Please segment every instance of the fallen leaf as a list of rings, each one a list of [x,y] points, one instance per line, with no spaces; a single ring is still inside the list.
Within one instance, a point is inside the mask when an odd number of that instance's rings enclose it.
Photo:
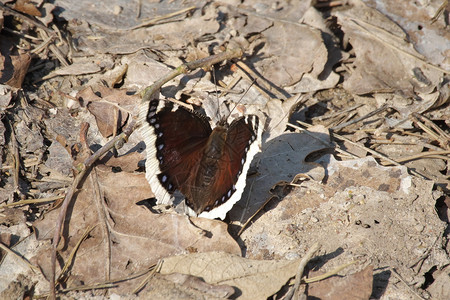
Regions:
[[[233,207],[229,214],[232,219],[244,222],[257,211],[270,196],[269,191],[277,184],[281,182],[291,182],[298,173],[304,174],[313,173],[325,175],[324,171],[317,173],[318,169],[324,169],[320,166],[313,163],[305,163],[305,158],[313,152],[326,149],[329,142],[329,134],[327,129],[322,126],[308,129],[311,135],[304,133],[285,133],[264,143],[262,153],[255,158],[258,162],[258,172],[257,176],[249,176],[247,184],[241,200]],[[323,178],[314,178],[320,180]]]
[[[349,10],[335,12],[343,31],[348,37],[357,57],[353,64],[351,76],[343,84],[345,89],[358,95],[379,92],[394,92],[399,91],[411,97],[418,90],[433,92],[442,80],[443,72],[429,64],[424,56],[419,53],[414,49],[414,45],[409,42],[402,28],[375,9],[368,7],[361,1],[353,1],[354,5]],[[426,79],[426,84],[422,78]]]
[[[234,286],[238,291],[238,299],[266,299],[280,290],[282,286],[286,284],[289,279],[294,276],[298,267],[299,260],[291,261],[286,260],[282,261],[252,260],[228,253],[218,252],[208,252],[204,253],[197,253],[179,256],[165,258],[160,271],[161,274],[181,273],[187,274],[203,278],[207,283]]]
[[[130,95],[126,89],[113,89],[102,86],[98,86],[94,88],[92,87],[88,87],[84,89],[77,94],[77,97],[82,105],[87,107],[90,112],[95,116],[98,129],[104,137],[108,137],[115,133],[120,132],[120,130],[126,123],[130,113],[134,114],[140,100],[139,94]]]
[[[31,56],[27,53],[15,53],[14,49],[15,49],[14,43],[9,40],[9,39],[2,36],[0,39],[0,84],[6,84],[12,87],[17,88],[21,88],[24,79],[31,61]]]
[[[151,194],[150,188],[144,174],[123,172],[113,173],[110,168],[98,166],[93,172],[98,173],[98,178],[94,182],[91,177],[86,179],[83,187],[72,202],[65,225],[66,246],[60,253],[61,257],[65,260],[85,230],[89,227],[97,224],[97,228],[93,230],[77,252],[75,262],[71,271],[71,276],[86,283],[100,282],[109,278],[120,278],[144,270],[166,256],[188,253],[190,248],[200,252],[215,250],[227,251],[231,253],[240,254],[240,248],[227,232],[227,225],[220,221],[197,218],[189,218],[183,215],[173,214],[154,214],[145,207],[136,205],[138,201],[149,198]],[[43,219],[34,223],[36,234],[39,240],[52,238],[54,226],[60,210],[54,210],[47,213]],[[49,252],[43,249],[36,259],[46,275],[49,271]],[[98,181],[98,192],[104,197],[96,200],[95,186]],[[125,285],[114,292],[123,291],[130,287]],[[110,249],[110,251],[99,251],[99,249]],[[104,229],[109,232],[106,237]]]
[[[37,8],[33,2],[32,4],[30,0],[17,0],[14,5],[13,8],[18,11],[32,16],[41,17],[41,13]]]
[[[342,277],[335,276],[324,280],[308,284],[308,297],[316,298],[325,300],[339,300],[343,299],[354,300],[362,300],[369,299],[372,293],[373,277],[373,266],[367,266],[366,268],[356,273]],[[321,275],[315,272],[310,274],[310,277]]]

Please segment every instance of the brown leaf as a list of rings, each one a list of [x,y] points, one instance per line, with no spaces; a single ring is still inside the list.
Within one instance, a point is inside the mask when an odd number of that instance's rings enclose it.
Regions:
[[[365,94],[377,92],[400,91],[409,96],[420,90],[427,94],[433,92],[442,80],[443,72],[429,65],[425,57],[417,52],[402,28],[385,15],[373,8],[368,7],[361,1],[357,1],[351,9],[335,13],[344,32],[355,52],[356,58],[353,64],[351,76],[343,84],[344,88],[352,93]]]
[[[276,293],[290,278],[294,276],[298,267],[299,260],[290,261],[286,260],[282,261],[252,260],[228,253],[218,252],[210,252],[206,253],[198,253],[165,258],[160,273],[165,274],[177,273],[188,274],[203,278],[206,283],[235,286],[241,293],[238,299],[264,299]]]
[[[27,72],[31,59],[30,55],[28,53],[18,54],[13,54],[13,43],[6,38],[0,36],[0,81],[1,84],[6,84],[12,87],[19,88],[22,86],[22,83]]]
[[[373,266],[369,265],[365,269],[353,274],[343,277],[333,277],[320,281],[308,284],[308,297],[326,300],[338,300],[342,299],[353,300],[360,300],[369,299],[372,292],[373,276]],[[320,275],[315,273],[310,275],[310,277]]]
[[[35,5],[36,4],[30,3],[32,1],[28,0],[17,0],[13,7],[16,10],[25,14],[31,15],[34,16],[41,17],[42,15],[41,13]]]
[[[221,250],[239,254],[240,248],[227,232],[227,225],[219,221],[196,218],[189,219],[185,216],[174,214],[154,214],[144,207],[136,205],[138,201],[148,198],[151,194],[148,183],[143,174],[122,172],[114,173],[107,167],[96,167],[97,179],[88,178],[69,209],[68,219],[65,224],[66,247],[60,254],[65,260],[86,229],[94,224],[98,225],[90,234],[89,238],[82,243],[70,274],[85,282],[96,282],[105,281],[109,264],[111,278],[117,278],[141,271],[149,267],[159,259],[167,256],[187,253],[189,249],[195,249],[200,252],[215,250]],[[46,214],[43,220],[34,222],[38,239],[48,239],[52,237],[55,221],[59,212],[55,210]],[[45,274],[49,272],[48,251],[42,251],[38,259]],[[99,186],[99,194],[105,196],[100,201],[96,200],[96,193],[94,187],[97,181]],[[101,229],[101,224],[108,224],[110,241]],[[207,230],[204,235],[199,228]]]
[[[77,97],[83,105],[87,106],[88,110],[95,116],[99,130],[104,137],[109,137],[119,129],[126,124],[126,122],[129,116],[129,112],[133,112],[137,105],[140,101],[140,97],[137,95],[129,95],[126,90],[111,89],[103,86],[99,86],[94,89],[91,86],[77,93]]]
[[[140,298],[145,299],[223,299],[228,299],[230,295],[234,294],[235,290],[231,286],[223,285],[214,285],[206,283],[200,278],[194,276],[177,273],[167,275],[155,274],[145,289],[138,294]]]

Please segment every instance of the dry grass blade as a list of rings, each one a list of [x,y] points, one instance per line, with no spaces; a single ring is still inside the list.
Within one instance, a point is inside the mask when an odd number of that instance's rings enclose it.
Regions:
[[[57,282],[59,282],[66,274],[70,266],[72,265],[75,255],[81,244],[88,236],[88,234],[98,225],[94,225],[86,229],[82,236],[72,250],[66,262],[63,267],[59,276],[58,277]]]
[[[132,294],[138,294],[144,287],[154,275],[156,273],[160,270],[163,263],[163,260],[159,260],[156,266],[152,266],[149,270],[150,272],[141,282],[133,291]]]
[[[2,243],[0,241],[0,249],[4,250],[4,251],[13,256],[20,262],[26,266],[32,269],[33,272],[38,271],[39,271],[39,268],[29,263],[26,259],[9,248]]]
[[[424,116],[420,114],[416,113],[413,113],[411,117],[411,118],[415,124],[430,135],[437,141],[438,141],[441,146],[445,148],[449,148],[450,146],[450,136],[433,122]],[[424,122],[424,123],[420,122],[419,119]],[[424,125],[425,122],[428,126]]]
[[[361,117],[351,121],[349,121],[333,127],[331,128],[333,131],[337,131],[345,127],[356,123],[363,120],[371,117],[386,110],[389,107],[385,105]]]
[[[280,99],[285,99],[288,97],[282,93],[276,88],[271,83],[248,67],[244,62],[240,61],[235,64],[240,68],[237,69],[240,76],[244,77],[251,82],[256,82],[255,86],[261,94],[265,96],[269,101],[271,98],[265,90],[269,91],[271,93]],[[260,88],[260,84],[264,89]]]
[[[448,151],[430,151],[424,152],[406,157],[404,158],[398,158],[397,161],[402,163],[405,162],[422,158],[428,158],[437,157],[442,158],[448,160],[450,160],[450,157],[443,155],[448,155],[450,154],[450,150],[446,150]]]
[[[139,28],[146,27],[154,25],[159,24],[165,21],[170,21],[171,18],[181,15],[185,13],[188,13],[198,8],[196,6],[192,6],[187,8],[186,8],[176,12],[157,17],[138,25],[134,26],[133,27],[124,29],[120,29],[120,31],[125,31],[134,30]],[[178,21],[176,20],[171,20],[174,21]],[[139,13],[140,15],[140,11],[139,9]],[[139,7],[141,6],[140,4]]]
[[[57,196],[53,197],[36,199],[32,199],[22,200],[15,202],[7,204],[0,205],[0,209],[8,207],[13,207],[31,204],[44,203],[51,202],[64,198],[64,196]]]
[[[306,283],[311,283],[319,281],[330,277],[337,274],[342,270],[353,264],[357,263],[359,261],[352,261],[352,262],[338,266],[337,268],[324,274],[310,278],[309,278],[302,280]]]

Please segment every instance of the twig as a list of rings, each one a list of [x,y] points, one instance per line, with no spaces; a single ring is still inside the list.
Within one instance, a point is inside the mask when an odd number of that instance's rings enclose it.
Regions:
[[[448,0],[445,0],[441,5],[433,17],[431,18],[430,23],[432,24],[438,20],[438,19],[443,13],[446,10],[449,3]]]
[[[416,113],[411,114],[412,121],[423,130],[432,136],[439,142],[442,147],[449,148],[450,140],[450,136],[433,122],[424,116],[420,114]],[[420,122],[419,119],[431,127],[432,128],[426,127],[426,125]],[[436,134],[432,131],[434,130],[437,134]]]
[[[62,65],[66,67],[70,65],[69,64],[66,60],[64,55],[61,52],[58,47],[57,47],[53,44],[49,44],[49,48],[52,52],[57,58]],[[47,31],[38,29],[39,34],[41,35],[43,40],[49,39],[48,38]]]
[[[19,195],[21,194],[19,186],[19,179],[20,159],[19,148],[17,140],[16,141],[15,131],[14,127],[12,123],[8,122],[10,129],[11,134],[10,138],[11,144],[11,151],[13,155],[13,175],[14,187],[14,191]]]
[[[316,242],[307,252],[303,258],[302,258],[298,267],[295,279],[294,290],[293,288],[294,293],[293,298],[294,300],[298,300],[298,290],[301,282],[301,278],[303,275],[304,269],[306,265],[311,259],[316,252],[320,249],[320,245]]]
[[[358,262],[357,260],[339,266],[335,269],[328,272],[324,274],[316,276],[311,278],[307,278],[303,280],[306,283],[311,283],[323,280],[337,274],[338,273],[349,266],[354,264]]]
[[[71,252],[61,271],[59,276],[58,277],[57,282],[61,280],[65,275],[71,265],[72,265],[75,255],[81,244],[88,236],[88,234],[98,225],[94,225],[86,229],[84,233],[77,243],[71,251]]]
[[[55,196],[53,197],[36,199],[32,199],[22,200],[11,203],[0,205],[0,209],[8,207],[12,207],[24,205],[39,203],[42,203],[56,201],[56,200],[64,198],[64,196]]]
[[[393,267],[389,268],[394,275],[403,283],[407,286],[410,291],[419,299],[427,299],[423,297],[414,290],[402,277]]]
[[[141,282],[133,291],[132,294],[136,294],[140,292],[142,289],[155,274],[160,271],[161,267],[162,267],[163,261],[161,258],[157,263],[156,266],[152,266],[150,270],[150,272]]]
[[[284,100],[289,96],[282,93],[274,87],[271,83],[248,67],[244,62],[240,61],[236,63],[236,64],[242,72],[240,75],[246,78],[251,82],[257,81],[256,82],[256,87],[259,85],[263,86],[265,89],[277,97],[281,100]],[[267,94],[264,90],[262,94]],[[268,99],[272,98],[267,95]]]
[[[401,163],[405,162],[422,158],[427,158],[440,155],[446,155],[450,154],[450,150],[446,150],[448,151],[430,151],[424,152],[417,154],[412,155],[404,158],[398,158],[395,160]],[[448,158],[446,159],[450,159],[450,158]]]
[[[152,86],[148,87],[141,92],[142,98],[142,102],[148,102],[151,100],[151,96],[156,92],[160,90],[163,85],[179,75],[187,73],[198,68],[209,68],[213,65],[222,61],[240,57],[243,55],[243,49],[239,48],[230,48],[223,52],[218,54],[194,61],[183,64],[167,74],[161,79],[155,82]]]

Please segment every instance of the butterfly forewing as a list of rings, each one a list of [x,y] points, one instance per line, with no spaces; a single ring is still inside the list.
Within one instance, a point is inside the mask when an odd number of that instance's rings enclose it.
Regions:
[[[147,177],[157,198],[164,197],[166,193],[165,189],[171,194],[183,184],[191,173],[192,169],[196,167],[201,156],[202,150],[211,132],[210,126],[204,117],[170,102],[154,100],[149,103],[149,108],[146,120],[152,131],[145,140],[148,147],[147,161],[146,166]],[[158,186],[158,182],[164,189]]]

